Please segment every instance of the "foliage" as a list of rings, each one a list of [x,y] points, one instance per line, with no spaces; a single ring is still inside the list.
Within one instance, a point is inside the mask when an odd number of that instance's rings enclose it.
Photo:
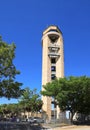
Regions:
[[[0,116],[2,113],[3,117],[7,115],[7,117],[9,113],[9,117],[13,117],[17,115],[17,117],[20,113],[18,104],[4,104],[0,105]]]
[[[20,96],[21,92],[20,86],[23,84],[16,81],[15,80],[15,76],[18,74],[20,74],[20,72],[16,70],[16,68],[14,64],[13,65],[13,60],[15,57],[15,49],[16,47],[14,43],[10,44],[10,45],[3,41],[2,40],[1,35],[0,38],[0,97],[13,98],[18,98],[16,97]]]
[[[25,110],[29,112],[36,112],[37,110],[37,112],[41,110],[42,106],[42,102],[40,98],[39,94],[36,93],[36,89],[32,90],[31,90],[27,87],[23,93],[19,101],[19,105],[20,103],[24,111]]]
[[[37,90],[36,89],[32,90],[31,91],[28,87],[26,88],[25,89],[22,94],[20,98],[19,97],[19,102],[16,104],[4,104],[0,105],[0,116],[3,115],[3,117],[6,116],[6,118],[9,114],[9,117],[19,116],[21,113],[22,112],[32,112],[30,113],[36,112],[40,112],[40,111],[42,107],[42,99],[41,101],[40,96],[41,95],[37,94]]]
[[[57,79],[51,82],[52,83],[48,83],[42,87],[44,87],[44,89],[45,90],[41,91],[41,94],[45,96],[49,96],[54,97],[57,102],[57,103],[62,111],[69,110],[73,115],[76,112],[78,112],[86,114],[90,114],[90,78],[85,76],[78,77],[74,77],[72,76],[70,77]]]

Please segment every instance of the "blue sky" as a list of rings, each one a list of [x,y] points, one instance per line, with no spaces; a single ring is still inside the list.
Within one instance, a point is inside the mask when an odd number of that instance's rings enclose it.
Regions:
[[[4,41],[8,43],[10,43],[14,42],[16,45],[16,56],[14,62],[17,69],[21,71],[21,74],[16,77],[18,81],[23,83],[23,87],[30,87],[31,89],[35,88],[39,91],[41,90],[42,66],[42,43],[41,45],[42,32],[50,25],[56,25],[59,27],[63,34],[64,42],[65,72],[65,76],[71,76],[69,75],[78,76],[85,75],[90,76],[90,0],[0,0],[0,35],[2,35]],[[9,101],[5,99],[0,99],[0,104],[3,103],[9,102],[13,102],[16,100],[11,100]]]

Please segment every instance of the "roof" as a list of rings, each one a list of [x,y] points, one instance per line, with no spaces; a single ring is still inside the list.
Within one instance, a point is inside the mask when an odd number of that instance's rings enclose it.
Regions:
[[[50,31],[51,30],[52,30],[55,31],[53,30],[57,31],[57,32],[62,34],[62,33],[58,26],[54,25],[52,25],[48,26],[43,32],[43,35]]]

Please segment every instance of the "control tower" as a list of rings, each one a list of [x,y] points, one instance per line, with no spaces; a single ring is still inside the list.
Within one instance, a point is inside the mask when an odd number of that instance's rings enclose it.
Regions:
[[[49,82],[50,82],[56,78],[59,78],[64,77],[64,57],[63,40],[62,33],[58,27],[52,25],[47,28],[47,29],[43,31],[42,42],[42,90],[44,89],[43,86],[44,85]],[[46,113],[48,115],[48,119],[50,120],[52,116],[52,98],[46,96],[42,96],[42,98],[44,105],[43,103],[43,108],[42,108]],[[58,118],[60,111],[59,107],[58,106],[54,109],[56,109],[56,118]]]

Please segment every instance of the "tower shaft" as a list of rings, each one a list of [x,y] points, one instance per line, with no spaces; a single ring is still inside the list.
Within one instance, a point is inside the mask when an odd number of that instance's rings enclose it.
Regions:
[[[63,39],[62,34],[60,30],[57,26],[50,26],[43,32],[42,41],[42,86],[44,85],[49,82],[50,82],[56,78],[59,78],[64,77],[64,56],[63,43]],[[43,109],[47,114],[48,115],[48,119],[51,119],[51,115],[52,113],[51,108],[52,110],[51,106],[52,98],[44,96],[42,98],[44,104],[43,105]],[[60,112],[57,106],[56,110],[57,108],[57,118],[59,113]],[[42,87],[42,91],[44,88]]]

